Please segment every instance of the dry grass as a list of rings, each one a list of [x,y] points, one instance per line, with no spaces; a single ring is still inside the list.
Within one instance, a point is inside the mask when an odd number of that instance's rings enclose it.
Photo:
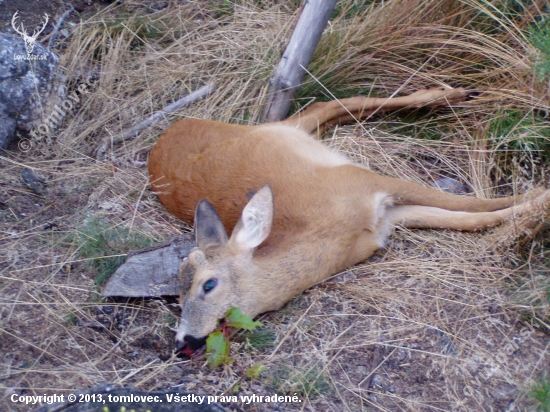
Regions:
[[[172,357],[173,335],[170,329],[178,315],[177,304],[168,300],[101,302],[94,279],[98,264],[83,238],[107,239],[101,259],[126,253],[133,239],[153,244],[190,228],[168,214],[148,188],[146,158],[159,133],[172,121],[187,116],[242,123],[257,123],[270,77],[291,32],[295,7],[291,2],[241,2],[229,8],[227,3],[192,2],[153,12],[133,0],[77,24],[66,42],[61,60],[65,78],[73,88],[90,76],[94,82],[75,114],[69,115],[51,140],[34,141],[30,152],[14,150],[1,155],[0,183],[0,303],[1,384],[9,410],[29,410],[8,401],[11,393],[67,393],[106,382],[148,390],[172,387],[207,394],[300,394],[302,404],[254,405],[229,404],[230,410],[317,410],[322,411],[395,410],[531,410],[532,404],[526,394],[534,380],[549,368],[548,339],[548,228],[544,226],[530,238],[518,243],[505,228],[481,235],[444,231],[398,231],[389,246],[367,262],[297,297],[278,312],[263,315],[262,321],[277,338],[273,346],[254,348],[247,339],[233,343],[234,366],[212,371],[202,362]],[[328,133],[326,142],[381,173],[433,186],[442,176],[461,181],[466,191],[481,196],[497,196],[548,184],[546,159],[524,141],[548,141],[546,113],[550,108],[546,85],[537,82],[532,71],[538,53],[526,37],[528,26],[548,13],[543,1],[524,1],[525,9],[504,15],[488,1],[392,0],[369,6],[347,1],[326,32],[300,95],[299,105],[321,96],[404,94],[427,86],[457,84],[484,92],[461,107],[373,116],[367,123],[342,127]],[[106,163],[96,162],[94,151],[103,138],[123,132],[156,111],[212,80],[217,84],[214,95],[143,131],[138,138],[113,148]],[[35,195],[19,177],[24,166],[46,181],[44,196]],[[519,113],[533,128],[515,126],[496,134],[495,121]],[[269,370],[251,381],[241,372],[255,363],[263,363]],[[364,385],[378,353],[381,363],[373,375],[371,392]],[[90,221],[101,222],[95,236],[84,229]]]

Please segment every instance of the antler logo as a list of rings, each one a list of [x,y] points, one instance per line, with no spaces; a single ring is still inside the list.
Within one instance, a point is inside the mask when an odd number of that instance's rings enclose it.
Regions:
[[[12,26],[16,32],[22,36],[24,41],[27,54],[31,54],[33,52],[36,40],[45,28],[48,22],[49,17],[46,13],[44,16],[44,22],[42,26],[39,30],[35,30],[31,36],[28,35],[22,22],[20,25],[20,29],[16,26],[18,17],[18,11],[16,11],[12,18]]]

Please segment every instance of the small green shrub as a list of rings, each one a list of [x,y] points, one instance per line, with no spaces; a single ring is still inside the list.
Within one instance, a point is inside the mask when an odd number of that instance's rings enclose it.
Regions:
[[[507,158],[511,156],[514,156],[521,161],[525,156],[532,160],[536,158],[544,160],[550,155],[550,123],[534,113],[525,113],[519,110],[507,110],[498,113],[488,127],[488,135],[495,150]]]
[[[256,349],[260,349],[271,346],[275,343],[276,339],[276,335],[274,331],[270,329],[264,328],[259,328],[259,329],[245,333],[243,336],[245,340],[249,343],[252,348]]]
[[[296,394],[301,397],[314,398],[324,393],[328,392],[330,388],[326,380],[325,372],[320,367],[316,366],[312,368],[304,368],[296,367],[290,368],[286,366],[272,373],[270,388],[279,394],[290,395]]]
[[[214,1],[209,4],[213,11],[217,13],[218,17],[225,17],[233,15],[234,11],[234,5],[231,1],[227,0],[217,0],[219,1]]]
[[[70,312],[66,314],[66,321],[68,325],[73,326],[77,324],[78,318],[74,312]]]
[[[125,256],[115,256],[125,254],[131,249],[139,249],[151,246],[153,244],[153,240],[135,231],[130,232],[128,228],[122,227],[114,227],[105,219],[91,218],[86,220],[82,226],[78,228],[72,241],[78,245],[77,255],[81,259],[89,259],[89,265],[94,275],[96,285],[102,286],[113,272],[125,261]]]
[[[537,411],[544,412],[550,412],[550,380],[545,376],[532,386],[529,396],[537,402],[536,407]]]

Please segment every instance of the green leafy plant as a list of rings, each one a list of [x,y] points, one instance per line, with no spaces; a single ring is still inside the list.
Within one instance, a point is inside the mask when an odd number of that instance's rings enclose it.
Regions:
[[[227,312],[226,318],[227,326],[249,330],[253,330],[259,326],[264,326],[261,322],[257,321],[253,321],[249,316],[242,314],[241,310],[237,307],[233,307]]]
[[[257,363],[252,366],[245,371],[245,375],[249,378],[255,378],[259,376],[263,371],[267,370],[267,368],[265,365]]]
[[[262,323],[258,321],[254,321],[248,316],[243,314],[239,308],[233,307],[226,313],[225,321],[221,323],[217,330],[210,334],[206,341],[206,356],[208,364],[214,368],[224,364],[231,364],[233,361],[229,354],[229,328],[240,328],[248,330],[253,330],[257,327],[262,325]]]
[[[231,364],[233,361],[229,355],[229,340],[227,336],[220,330],[216,330],[209,335],[206,341],[207,351],[207,356],[206,356],[208,364],[213,368],[217,367],[223,364]]]

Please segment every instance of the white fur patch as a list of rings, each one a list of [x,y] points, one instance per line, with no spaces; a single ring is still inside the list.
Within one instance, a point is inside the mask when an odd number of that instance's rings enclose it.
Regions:
[[[373,219],[371,223],[372,232],[377,233],[376,239],[377,245],[382,248],[387,244],[389,238],[394,230],[394,226],[388,218],[387,215],[388,208],[393,207],[393,200],[391,196],[383,192],[378,192],[374,194],[372,201],[373,213]]]

